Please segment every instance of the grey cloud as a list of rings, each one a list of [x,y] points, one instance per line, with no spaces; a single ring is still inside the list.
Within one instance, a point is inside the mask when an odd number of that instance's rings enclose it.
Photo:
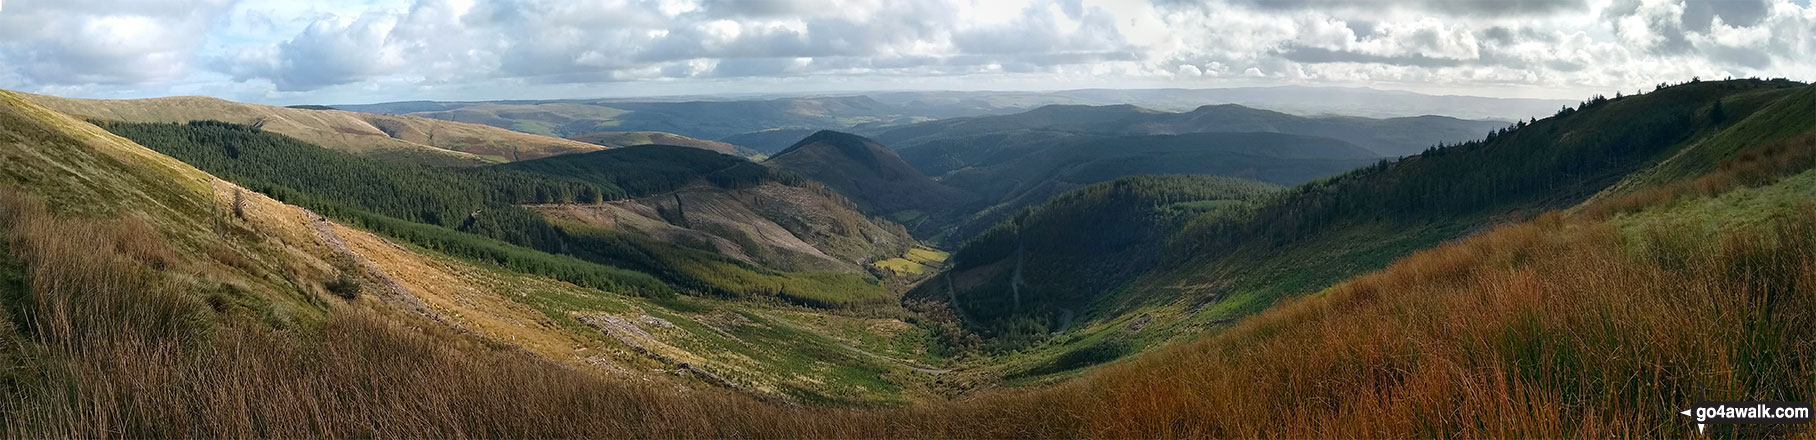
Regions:
[[[1686,29],[1701,32],[1708,32],[1714,18],[1718,16],[1729,26],[1752,26],[1758,24],[1768,13],[1768,4],[1766,0],[1686,0],[1682,22]]]
[[[484,0],[460,17],[447,12],[442,0],[418,0],[407,14],[375,14],[350,25],[320,23],[292,39],[260,51],[249,51],[211,64],[239,80],[266,79],[288,92],[355,82],[374,77],[434,69],[471,73],[441,75],[552,82],[614,81],[643,76],[695,76],[738,77],[805,74],[837,68],[825,60],[863,60],[863,66],[844,69],[908,69],[957,63],[969,65],[1000,64],[1003,68],[1028,70],[1059,64],[1135,58],[1136,48],[1126,47],[1110,16],[1073,0],[1037,4],[1003,26],[956,30],[965,20],[940,1],[857,3],[883,8],[851,17],[824,15],[829,1],[707,2],[698,10],[670,17],[650,2],[611,4],[500,0]],[[953,52],[931,55],[897,55],[897,48],[951,40]],[[1046,6],[1052,5],[1082,24],[1076,32],[1063,32]],[[715,60],[718,65],[703,73],[694,67],[677,65],[691,60]],[[799,14],[793,25],[774,26],[759,17],[786,17]],[[739,16],[736,33],[725,32],[716,20]],[[365,25],[395,23],[388,34]],[[803,67],[793,64],[795,57],[817,60]]]
[[[1078,14],[1067,18],[1080,21],[1076,30],[1070,33],[1062,32],[1055,16],[1041,13],[1024,14],[1009,22],[998,25],[961,31],[952,34],[952,41],[957,48],[966,53],[985,54],[1038,53],[1088,51],[1102,51],[1120,48],[1126,44],[1115,28],[1114,18],[1101,9],[1086,10],[1080,5]]]
[[[1588,10],[1588,3],[1584,0],[1236,0],[1235,3],[1262,10],[1376,11],[1386,9],[1401,9],[1423,11],[1455,16],[1473,16],[1492,17],[1545,15],[1566,12]],[[1194,4],[1199,3],[1191,0],[1163,0],[1164,4]]]
[[[1324,63],[1367,63],[1427,67],[1451,67],[1465,65],[1465,60],[1431,57],[1420,54],[1401,56],[1386,56],[1346,51],[1339,51],[1314,47],[1290,46],[1277,51],[1278,55],[1290,61],[1315,64]]]
[[[1505,45],[1510,44],[1515,42],[1514,37],[1514,32],[1508,28],[1496,26],[1483,31],[1480,35],[1482,39]]]
[[[8,3],[0,19],[0,86],[73,87],[84,84],[197,84],[216,80],[188,66],[198,64],[244,83],[223,86],[262,93],[323,90],[349,84],[425,84],[452,89],[480,84],[508,86],[605,83],[665,78],[838,77],[1054,73],[1067,80],[1113,72],[1140,80],[1219,81],[1255,69],[1270,78],[1319,81],[1443,81],[1540,84],[1608,83],[1721,70],[1772,76],[1810,67],[1816,56],[1816,25],[1807,11],[1780,15],[1764,0],[1682,0],[1664,6],[1621,0],[1598,10],[1605,29],[1580,29],[1580,23],[1597,17],[1588,0],[1154,0],[1155,9],[1088,6],[1081,0],[1035,0],[1024,10],[985,22],[959,14],[970,0],[705,0],[692,10],[663,1],[473,0],[413,0],[401,10],[374,10],[347,17],[264,15],[256,2],[240,2],[231,17],[215,13],[232,0],[0,0]],[[120,30],[94,24],[107,17],[135,19],[141,38],[120,39]],[[208,35],[222,21],[233,29],[223,38]],[[1741,31],[1709,26],[1716,19]]]
[[[1773,60],[1770,54],[1759,48],[1739,48],[1716,46],[1702,50],[1711,60],[1726,64],[1741,66],[1756,69],[1763,69],[1771,66]]]
[[[794,58],[735,58],[721,60],[712,72],[712,76],[719,77],[744,77],[767,76],[779,76],[789,72],[794,63]]]

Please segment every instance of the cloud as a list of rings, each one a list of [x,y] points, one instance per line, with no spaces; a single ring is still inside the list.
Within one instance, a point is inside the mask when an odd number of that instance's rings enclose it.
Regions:
[[[1452,16],[1491,17],[1543,15],[1565,12],[1586,10],[1589,6],[1585,0],[1405,0],[1401,1],[1387,0],[1241,0],[1236,2],[1247,7],[1274,10],[1309,10],[1350,13],[1365,12],[1379,12],[1385,10],[1422,12]],[[1169,1],[1168,3],[1192,4],[1201,2],[1185,1]]]
[[[1212,87],[1233,81],[1461,88],[1536,87],[1548,90],[1626,89],[1696,76],[1795,76],[1816,70],[1816,8],[1789,0],[1189,0],[494,0],[332,0],[304,3],[221,0],[73,1],[11,0],[0,14],[0,87],[69,90],[79,93],[156,94],[161,90],[222,90],[268,97],[375,91],[404,95],[421,90],[563,90],[615,84],[707,84],[734,89],[740,80],[772,84],[859,80],[967,85],[989,77],[1038,82],[1050,88],[1138,83]]]
[[[0,13],[0,68],[26,83],[41,85],[102,84],[139,84],[176,79],[189,72],[191,56],[214,18],[226,5],[225,0],[153,0],[120,4],[88,0],[13,0]]]

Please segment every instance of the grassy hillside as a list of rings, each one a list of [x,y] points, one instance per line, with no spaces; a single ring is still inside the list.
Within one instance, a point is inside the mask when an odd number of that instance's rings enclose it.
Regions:
[[[817,185],[789,185],[767,182],[735,189],[704,185],[690,186],[670,193],[598,204],[569,204],[539,205],[532,208],[552,218],[578,222],[603,229],[636,232],[666,242],[708,251],[760,267],[789,271],[820,271],[870,273],[864,266],[873,261],[901,257],[917,244],[900,225],[868,218],[840,196]]]
[[[1227,324],[1230,320],[1263,310],[1279,300],[1317,291],[1354,275],[1381,268],[1408,254],[1505,223],[1530,218],[1548,210],[1569,208],[1609,189],[1628,176],[1639,176],[1682,151],[1725,143],[1740,132],[1727,130],[1754,119],[1772,120],[1781,114],[1757,109],[1770,106],[1737,107],[1721,120],[1708,116],[1714,101],[1749,96],[1787,106],[1806,98],[1806,87],[1760,80],[1689,84],[1619,99],[1597,98],[1555,116],[1498,133],[1485,140],[1439,149],[1301,185],[1252,204],[1200,214],[1151,244],[1163,255],[1151,269],[1102,288],[1098,301],[1076,311],[1080,331],[1034,351],[1010,371],[1043,372],[1041,365],[1107,341],[1125,349],[1114,350],[1097,361],[1115,358],[1182,333]],[[958,249],[953,296],[963,303],[1002,303],[1005,297],[1045,294],[1037,290],[1013,290],[1000,283],[963,280],[1000,280],[1001,265],[971,268],[962,256],[1005,247],[1000,241],[977,241]],[[1060,275],[1086,269],[1085,265],[1057,260],[1021,263]],[[1038,334],[1060,327],[1050,315],[1024,324],[1021,334]],[[1065,284],[1049,288],[1066,292]],[[1144,330],[1127,331],[1125,324]]]
[[[678,246],[645,236],[569,223],[553,222],[519,204],[593,202],[672,190],[702,179],[731,187],[752,185],[769,178],[767,167],[704,150],[673,147],[645,147],[597,152],[568,164],[552,158],[501,167],[447,169],[395,164],[322,148],[260,130],[224,123],[185,124],[109,124],[110,129],[260,192],[425,248],[596,288],[662,297],[673,294],[675,286],[684,293],[751,298],[780,298],[816,306],[841,307],[888,302],[889,293],[866,275],[847,273],[783,273],[752,266],[704,250]]]
[[[1756,80],[1685,85],[1613,100],[1597,98],[1576,109],[1474,142],[1443,148],[1303,186],[1249,212],[1197,219],[1174,239],[1177,254],[1188,261],[1181,268],[1221,266],[1218,276],[1209,271],[1169,279],[1166,283],[1200,284],[1212,276],[1229,278],[1233,261],[1244,261],[1247,266],[1306,267],[1290,278],[1268,280],[1266,286],[1235,284],[1232,289],[1253,289],[1261,297],[1313,290],[1362,270],[1372,269],[1404,254],[1502,222],[1527,218],[1541,211],[1572,206],[1683,149],[1717,136],[1732,123],[1758,113],[1735,113],[1732,119],[1709,118],[1707,109],[1718,99],[1752,93],[1768,93],[1781,100],[1802,90]],[[1345,268],[1315,263],[1325,257],[1355,264]],[[1373,236],[1364,242],[1345,237]]]
[[[518,133],[480,125],[456,123],[411,116],[290,108],[241,103],[203,97],[178,97],[131,100],[86,100],[27,94],[31,100],[61,112],[88,119],[137,123],[214,120],[246,125],[254,125],[317,145],[403,163],[462,166],[530,159],[574,152],[595,151],[603,147],[582,142]]]
[[[724,154],[748,158],[756,158],[763,155],[755,150],[724,142],[704,140],[662,132],[627,132],[605,131],[569,136],[568,139],[609,147],[625,147],[643,145],[670,145],[703,149]]]
[[[1791,179],[1709,198],[1694,197],[1643,208],[1638,216],[1608,222],[1553,214],[1413,254],[1392,265],[1305,298],[1288,301],[1199,340],[1121,363],[1057,386],[998,396],[989,406],[1004,413],[1027,412],[1044,415],[1013,425],[1034,431],[990,430],[1007,426],[945,412],[973,432],[1064,437],[1420,437],[1692,437],[1696,424],[1677,413],[1700,399],[1813,401],[1811,347],[1800,338],[1816,328],[1807,313],[1816,284],[1816,200],[1807,192],[1811,172]],[[1712,212],[1745,213],[1734,220],[1708,215]],[[1750,209],[1766,199],[1773,210]]]

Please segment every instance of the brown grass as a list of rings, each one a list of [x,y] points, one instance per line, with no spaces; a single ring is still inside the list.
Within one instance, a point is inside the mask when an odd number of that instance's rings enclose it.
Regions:
[[[721,389],[677,390],[671,383],[605,378],[515,348],[497,346],[426,321],[378,316],[361,308],[341,307],[321,324],[295,330],[276,330],[259,321],[218,314],[198,299],[205,283],[179,271],[155,269],[142,255],[160,256],[164,253],[120,250],[169,248],[161,236],[128,222],[95,221],[58,217],[30,196],[0,189],[0,233],[9,254],[24,262],[30,289],[22,300],[3,304],[18,308],[24,343],[0,349],[0,354],[21,354],[7,372],[23,379],[0,388],[0,434],[9,437],[284,437],[855,437],[931,429],[929,436],[953,437],[965,432],[925,425],[926,419],[869,416],[856,412],[781,407]]]
[[[870,411],[784,407],[715,389],[679,390],[671,384],[605,377],[451,331],[430,322],[347,307],[332,311],[324,323],[283,331],[258,321],[219,314],[196,299],[208,282],[176,269],[192,265],[154,230],[133,219],[94,221],[59,217],[28,196],[0,190],[0,236],[10,254],[24,262],[30,292],[5,304],[25,341],[0,350],[17,352],[0,392],[0,428],[10,437],[495,437],[932,438],[1423,437],[1683,437],[1695,427],[1675,412],[1698,400],[1810,400],[1816,391],[1816,207],[1758,229],[1708,233],[1659,227],[1634,238],[1593,217],[1551,214],[1415,254],[1380,272],[1357,278],[1321,294],[1287,302],[1219,334],[1119,364],[1051,388],[993,391],[958,401]]]
[[[1593,219],[1604,219],[1685,198],[1713,196],[1740,187],[1756,187],[1771,183],[1779,178],[1816,167],[1816,132],[1774,142],[1760,148],[1746,150],[1719,163],[1716,170],[1695,178],[1654,186],[1586,204],[1581,210],[1582,214]]]
[[[1810,370],[1816,351],[1808,337],[1816,331],[1816,210],[1774,231],[1734,232],[1712,243],[1671,231],[1653,239],[1687,241],[1660,247],[1694,249],[1689,258],[1627,255],[1614,228],[1598,223],[1567,222],[1555,215],[1416,254],[1381,272],[1353,280],[1322,295],[1289,302],[1212,338],[1107,371],[1082,388],[1098,393],[1105,402],[1089,412],[1091,436],[1118,437],[1282,436],[1287,437],[1398,437],[1442,435],[1464,437],[1651,437],[1684,435],[1690,427],[1677,412],[1705,394],[1713,400],[1809,400],[1815,391]]]

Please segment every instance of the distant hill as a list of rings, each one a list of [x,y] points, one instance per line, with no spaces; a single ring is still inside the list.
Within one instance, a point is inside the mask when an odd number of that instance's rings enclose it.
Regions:
[[[802,139],[815,133],[819,129],[801,128],[775,128],[745,133],[724,137],[720,141],[747,147],[771,156],[785,149]]]
[[[1198,133],[1179,135],[1123,136],[1084,135],[1066,132],[1031,130],[940,140],[900,151],[903,160],[937,176],[942,184],[971,192],[990,203],[966,209],[966,217],[952,221],[943,241],[962,240],[980,232],[1013,213],[1079,187],[1132,175],[1197,174],[1237,177],[1281,185],[1293,185],[1342,172],[1382,160],[1373,153],[1349,143],[1329,138],[1273,133]]]
[[[306,412],[319,395],[362,408],[395,408],[385,419],[408,419],[419,411],[390,405],[400,399],[420,402],[449,397],[452,389],[573,404],[572,397],[622,403],[620,396],[663,396],[683,387],[759,406],[759,400],[852,405],[902,402],[913,366],[938,360],[897,361],[928,345],[917,326],[877,315],[898,299],[881,282],[849,271],[788,272],[572,222],[553,229],[523,222],[509,231],[571,233],[569,249],[554,245],[544,252],[490,238],[484,224],[508,218],[529,220],[541,217],[512,206],[574,186],[574,181],[540,178],[489,167],[450,169],[398,164],[305,143],[267,130],[220,122],[92,124],[41,106],[21,94],[0,90],[0,304],[0,359],[27,375],[9,375],[0,397],[8,403],[6,433],[34,437],[227,435],[256,431],[287,437],[357,435],[360,415],[312,426],[253,423]],[[757,296],[744,302],[726,290],[704,299],[675,295],[713,287],[704,283],[675,283],[592,260],[613,252],[668,260],[681,270]],[[105,407],[170,420],[199,420],[232,412],[235,421],[203,428],[184,423],[106,429],[114,416],[79,416],[87,422],[67,423],[85,405],[66,396],[131,390]],[[428,436],[483,417],[441,415],[404,430]],[[803,308],[797,303],[838,304],[838,298],[862,299],[879,308],[858,312]],[[554,384],[571,395],[501,384],[498,379],[520,374],[538,379],[506,382]],[[345,393],[373,383],[414,384],[395,388],[410,395]],[[865,341],[841,342],[846,328],[874,329]],[[109,131],[129,134],[194,162],[187,163]],[[551,435],[609,431],[602,425],[579,430],[548,428]],[[577,409],[567,420],[591,420],[599,412]],[[742,160],[693,149],[671,148],[748,164]],[[161,377],[159,386],[131,385],[146,377]],[[217,381],[223,373],[251,381]],[[623,373],[632,380],[600,379]]]
[[[401,162],[466,166],[536,158],[568,153],[600,150],[604,148],[582,142],[524,134],[481,125],[465,124],[411,116],[371,114],[337,110],[301,109],[242,103],[204,97],[180,97],[127,100],[89,100],[27,94],[29,99],[61,112],[89,119],[125,122],[180,122],[211,120],[255,126],[329,148]]]
[[[1615,99],[1599,97],[1545,119],[1496,130],[1486,139],[1428,151],[1309,182],[1248,204],[1224,205],[1169,224],[1170,231],[1134,241],[1160,257],[1144,267],[1118,268],[1106,283],[1082,283],[1068,278],[1075,273],[1101,273],[1101,262],[1018,250],[1028,246],[1018,234],[1029,217],[1012,216],[958,248],[949,286],[923,286],[917,295],[953,298],[967,316],[1032,318],[1050,331],[1073,319],[1095,322],[1139,322],[1147,334],[1166,335],[1154,326],[1191,332],[1268,308],[1277,301],[1319,291],[1351,276],[1378,269],[1412,252],[1480,232],[1502,223],[1525,221],[1547,211],[1569,209],[1597,199],[1607,199],[1581,214],[1606,217],[1610,206],[1640,205],[1672,196],[1645,192],[1647,186],[1687,179],[1705,172],[1753,173],[1739,163],[1764,161],[1742,151],[1767,148],[1781,139],[1811,131],[1816,89],[1783,81],[1728,81],[1687,84]],[[1067,310],[1015,307],[1014,296],[1089,299],[1089,308]],[[1114,199],[1079,198],[1087,207],[1059,208],[1071,201],[1035,208],[1087,212],[1115,210]],[[1085,220],[1043,234],[1048,237],[1102,233],[1100,222]],[[1002,319],[985,331],[1026,335]],[[1008,288],[1016,278],[1006,267],[1022,267],[1019,288]],[[1723,185],[1719,178],[1694,185]]]
[[[911,225],[926,216],[936,216],[968,200],[968,195],[934,181],[908,165],[890,149],[857,135],[832,131],[820,131],[798,142],[767,160],[766,164],[796,172],[808,178],[822,183],[843,194],[872,215],[890,216]]]
[[[756,157],[764,154],[755,150],[726,142],[703,140],[664,132],[621,132],[609,131],[583,134],[567,137],[569,139],[609,147],[626,147],[640,145],[668,145],[698,148],[725,154],[748,158]]]
[[[1489,131],[1506,126],[1506,122],[1471,120],[1434,116],[1381,119],[1331,116],[1309,117],[1226,104],[1203,106],[1189,112],[1177,113],[1161,112],[1128,105],[1095,106],[1051,105],[1017,114],[948,119],[889,128],[874,135],[878,141],[899,149],[907,149],[936,141],[1026,130],[1040,130],[1084,134],[1129,136],[1213,132],[1271,132],[1326,137],[1348,141],[1387,158],[1413,154],[1440,143],[1456,143],[1480,138]]]
[[[1206,105],[1234,104],[1301,115],[1341,115],[1378,118],[1409,117],[1424,115],[1441,115],[1467,119],[1515,120],[1550,114],[1561,106],[1573,104],[1571,100],[1439,95],[1361,88],[1286,86],[1193,89],[1089,89],[1043,92],[971,91],[925,91],[872,93],[868,95],[885,103],[967,116],[1010,113],[1054,104],[1079,105],[1103,105],[1130,104],[1161,111],[1182,112]]]
[[[682,101],[622,100],[503,101],[493,102],[417,102],[335,106],[345,110],[402,113],[430,118],[481,124],[541,135],[564,137],[604,131],[656,131],[703,139],[716,139],[780,127],[842,128],[865,123],[908,123],[938,115],[921,114],[913,109],[884,104],[863,96],[799,97],[755,100],[686,100]]]

